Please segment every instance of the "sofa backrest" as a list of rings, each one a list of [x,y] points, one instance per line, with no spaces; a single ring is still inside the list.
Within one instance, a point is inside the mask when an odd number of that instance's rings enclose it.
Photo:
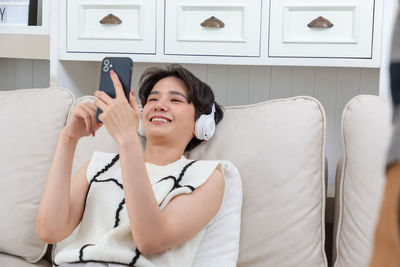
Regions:
[[[0,123],[1,127],[0,136],[0,166],[0,252],[20,257],[30,262],[38,262],[46,252],[47,245],[36,236],[36,216],[42,191],[56,146],[59,134],[65,124],[68,112],[74,101],[74,97],[70,91],[60,88],[45,88],[41,89],[26,89],[11,91],[0,91]],[[13,262],[10,255],[9,259],[2,259],[9,261],[9,265],[2,265],[0,259],[0,266],[20,266],[17,259]]]
[[[312,97],[294,97],[292,98],[267,101],[258,104],[225,108],[224,118],[217,127],[216,134],[210,141],[202,143],[191,152],[189,157],[200,159],[227,159],[234,163],[241,175],[243,190],[243,197],[241,235],[238,266],[327,266],[324,248],[325,235],[324,230],[325,192],[324,171],[325,115],[322,105]]]
[[[243,186],[243,200],[240,248],[238,266],[311,266],[327,266],[324,248],[325,235],[324,218],[325,209],[324,154],[325,133],[326,129],[325,114],[322,106],[316,99],[309,97],[296,97],[292,98],[268,101],[258,104],[225,108],[224,118],[217,127],[216,134],[210,141],[204,142],[186,155],[190,158],[203,159],[224,159],[232,161],[240,172]],[[93,150],[102,150],[110,152],[119,152],[116,145],[103,126],[96,134],[95,138],[89,137],[82,139],[78,145],[74,165],[74,171],[91,157]],[[76,101],[92,101],[93,97],[87,96]]]
[[[358,95],[350,100],[344,109],[342,117],[342,136],[344,155],[337,169],[334,230],[333,258],[335,267],[360,266],[368,266],[371,255],[374,236],[385,180],[385,159],[391,135],[391,110],[390,103],[382,97],[370,95]]]

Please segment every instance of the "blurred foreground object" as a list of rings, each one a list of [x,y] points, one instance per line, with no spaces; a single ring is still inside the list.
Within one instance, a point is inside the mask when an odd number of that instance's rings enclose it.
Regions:
[[[397,163],[390,166],[387,170],[387,174],[385,192],[382,201],[379,217],[375,234],[374,247],[370,267],[396,267],[400,266],[400,254],[399,223],[400,177],[400,163]]]
[[[374,247],[370,263],[370,267],[396,267],[400,266],[400,21],[399,12],[397,12],[397,18],[393,34],[390,67],[390,74],[391,90],[393,109],[393,133],[387,159],[386,178],[386,184],[384,193],[381,204],[381,208],[375,234]]]

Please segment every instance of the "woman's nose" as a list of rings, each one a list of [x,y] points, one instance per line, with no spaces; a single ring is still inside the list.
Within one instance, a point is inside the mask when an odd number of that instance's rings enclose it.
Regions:
[[[164,102],[162,101],[157,101],[157,102],[154,106],[154,110],[159,111],[167,111],[168,109]]]

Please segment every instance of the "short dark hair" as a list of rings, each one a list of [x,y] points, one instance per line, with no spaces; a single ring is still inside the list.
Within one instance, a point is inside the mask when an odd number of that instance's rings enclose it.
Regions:
[[[195,121],[203,114],[210,114],[212,110],[212,104],[215,104],[215,115],[214,117],[216,125],[223,119],[223,111],[221,106],[215,102],[215,97],[212,89],[206,83],[202,81],[193,74],[190,71],[178,64],[172,64],[164,68],[156,67],[152,67],[146,70],[142,75],[139,81],[139,98],[143,107],[146,103],[149,95],[156,83],[164,78],[172,76],[178,78],[183,81],[188,89],[187,96],[188,94],[188,102],[193,104],[195,108]],[[194,137],[188,144],[184,151],[188,151],[192,149],[203,141]]]

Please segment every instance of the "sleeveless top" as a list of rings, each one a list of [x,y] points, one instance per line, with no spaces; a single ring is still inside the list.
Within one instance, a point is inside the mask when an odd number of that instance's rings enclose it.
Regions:
[[[132,235],[125,203],[119,158],[119,154],[95,151],[88,166],[87,175],[89,186],[85,201],[84,211],[76,239],[56,254],[53,262],[55,266],[65,263],[76,263],[95,262],[120,264],[128,266],[152,266],[191,266],[197,250],[206,228],[212,221],[190,240],[183,244],[152,255],[142,255],[135,245]],[[149,163],[145,163],[150,182],[152,186],[153,192],[161,210],[177,195],[190,193],[205,182],[216,168],[221,168],[220,161],[208,160],[195,161],[187,159],[183,155],[179,160],[165,166],[161,166]]]

